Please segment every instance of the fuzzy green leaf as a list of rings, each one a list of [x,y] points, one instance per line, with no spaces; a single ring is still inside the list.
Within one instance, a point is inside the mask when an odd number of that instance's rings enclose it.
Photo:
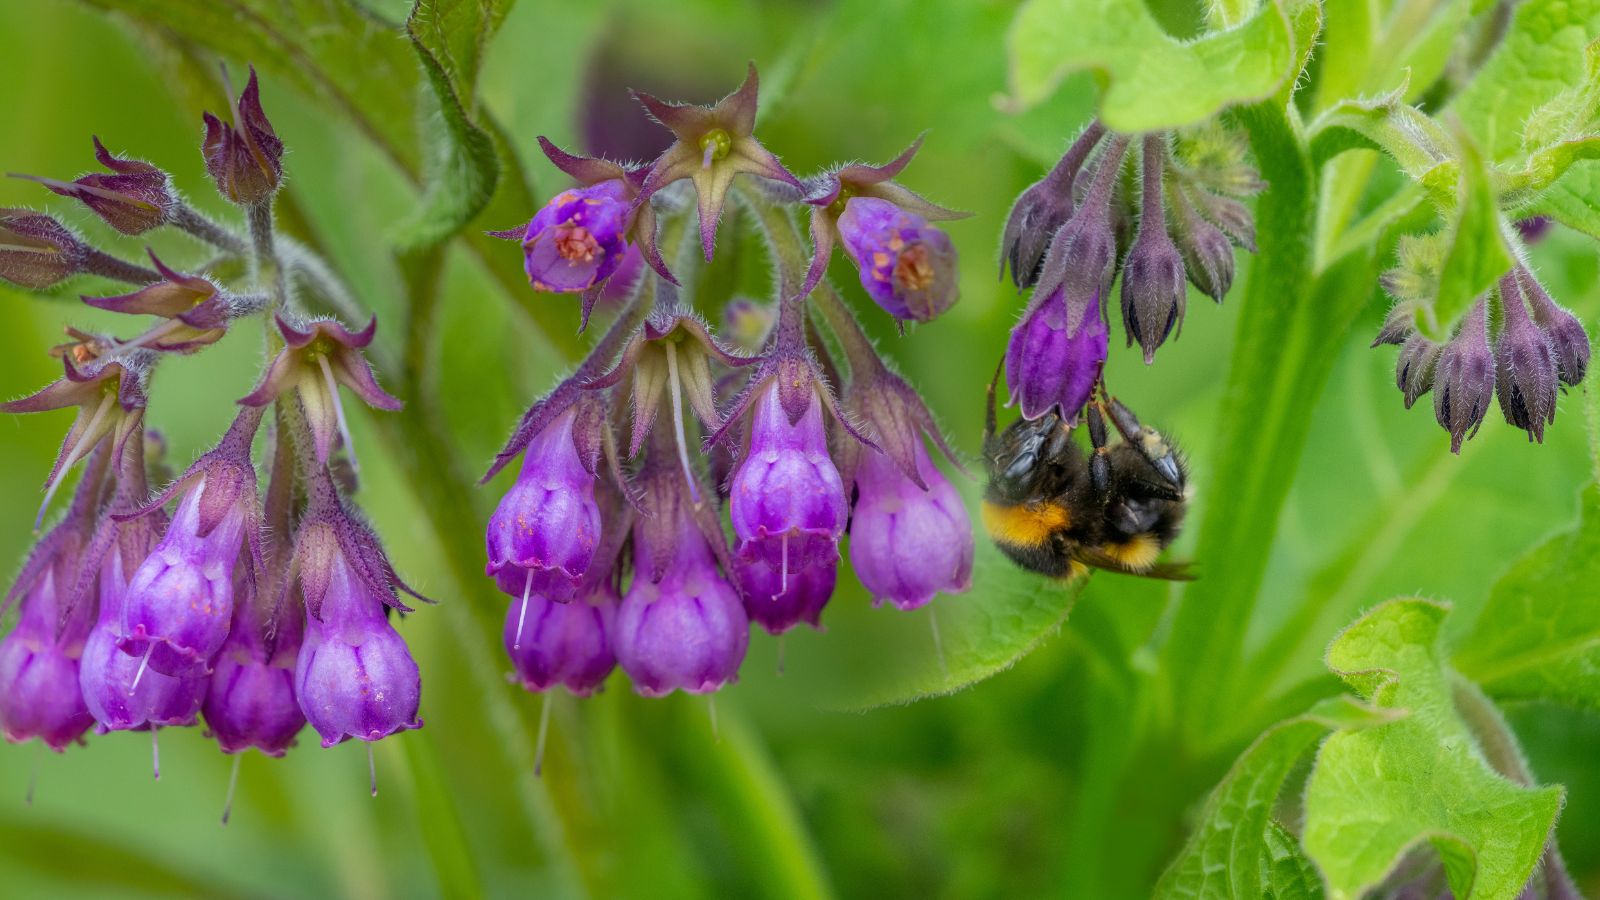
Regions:
[[[418,208],[394,230],[393,239],[404,248],[419,248],[436,244],[454,235],[488,205],[500,176],[500,159],[492,135],[477,124],[475,88],[484,49],[515,0],[416,0],[405,25],[433,92],[439,127],[424,130],[437,135],[427,165],[424,193]]]
[[[1192,41],[1180,41],[1167,34],[1140,0],[1029,0],[1019,9],[1008,39],[1012,100],[1017,108],[1028,108],[1048,98],[1071,71],[1092,69],[1107,82],[1100,114],[1111,129],[1133,132],[1181,126],[1204,120],[1228,106],[1268,98],[1296,76],[1303,50],[1316,30],[1318,11],[1314,3],[1278,0],[1262,4],[1249,19],[1233,29],[1210,33]]]
[[[1447,340],[1452,325],[1487,290],[1512,267],[1514,260],[1503,236],[1501,217],[1489,174],[1469,139],[1458,140],[1460,148],[1459,189],[1451,227],[1449,246],[1440,273],[1437,293],[1432,303],[1419,309],[1418,324],[1423,333],[1437,340]]]
[[[1270,814],[1290,770],[1309,748],[1334,729],[1357,730],[1393,721],[1401,715],[1397,710],[1373,709],[1346,696],[1325,699],[1303,715],[1282,722],[1267,730],[1243,753],[1208,798],[1200,824],[1157,885],[1156,898],[1234,898],[1254,900],[1266,894],[1279,897],[1306,896],[1310,886],[1320,892],[1320,882],[1312,871],[1308,886],[1302,864],[1280,845],[1274,847]]]
[[[1308,858],[1293,835],[1275,821],[1268,820],[1266,831],[1263,900],[1321,900],[1326,895],[1321,876]]]
[[[1306,793],[1303,847],[1325,875],[1331,898],[1354,898],[1377,885],[1408,851],[1429,844],[1440,855],[1452,890],[1458,898],[1507,898],[1515,896],[1534,871],[1562,803],[1562,788],[1523,788],[1494,772],[1453,706],[1450,679],[1440,648],[1440,630],[1449,607],[1426,600],[1393,600],[1374,609],[1339,635],[1329,648],[1327,662],[1345,681],[1376,705],[1410,713],[1401,720],[1375,728],[1334,733],[1321,747]]]
[[[1579,162],[1567,170],[1559,181],[1544,191],[1527,206],[1519,211],[1519,215],[1529,216],[1544,215],[1587,235],[1600,239],[1600,165],[1590,162]]]
[[[1485,608],[1455,656],[1455,665],[1495,697],[1506,699],[1546,698],[1600,710],[1600,603],[1596,602],[1600,581],[1600,489],[1592,485],[1582,494],[1580,523],[1573,529],[1552,538],[1523,557],[1495,584]]]

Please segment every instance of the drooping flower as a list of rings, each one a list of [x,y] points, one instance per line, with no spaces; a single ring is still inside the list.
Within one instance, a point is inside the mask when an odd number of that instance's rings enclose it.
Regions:
[[[150,351],[137,350],[114,357],[88,357],[75,360],[73,355],[62,355],[65,376],[28,397],[0,404],[0,412],[15,413],[43,412],[77,406],[79,411],[65,438],[49,477],[46,491],[36,521],[41,521],[52,498],[72,466],[89,455],[103,440],[109,438],[112,451],[111,466],[120,467],[123,450],[142,420],[146,405],[145,384],[152,359]]]
[[[501,590],[514,597],[534,595],[557,602],[569,601],[577,584],[587,570],[600,538],[601,514],[595,495],[604,407],[597,400],[585,397],[558,414],[532,438],[524,450],[524,463],[516,482],[501,500],[490,520],[486,533],[488,560],[485,573],[496,579]]]
[[[859,492],[850,530],[850,560],[858,578],[877,602],[888,601],[903,611],[926,605],[938,592],[961,593],[970,586],[974,545],[971,524],[959,494],[933,464],[920,440],[914,444],[922,486],[910,478],[884,453],[864,449],[855,474],[855,484]]]
[[[1420,397],[1433,387],[1438,361],[1443,349],[1442,345],[1430,340],[1420,333],[1414,331],[1404,344],[1397,358],[1396,383],[1403,395],[1406,408],[1410,408]]]
[[[1013,281],[1019,291],[1035,285],[1045,253],[1054,235],[1072,216],[1075,180],[1088,157],[1105,133],[1104,126],[1097,120],[1090,123],[1046,176],[1020,193],[1009,214],[1001,242],[1001,278],[1009,264]]]
[[[273,196],[282,180],[282,158],[284,147],[262,109],[256,73],[252,65],[246,86],[233,107],[231,125],[208,112],[204,114],[205,134],[202,150],[207,171],[224,197],[242,206],[259,203]]]
[[[947,235],[927,222],[963,218],[966,214],[938,206],[893,181],[910,162],[922,144],[921,136],[897,158],[880,167],[854,162],[818,177],[804,200],[812,206],[810,226],[814,253],[798,295],[807,296],[824,275],[835,244],[842,241],[846,251],[858,268],[862,285],[875,302],[899,320],[929,321],[948,309],[957,299],[956,253]]]
[[[281,594],[270,599],[253,584],[254,579],[243,577],[230,634],[216,656],[204,705],[204,716],[211,736],[216,739],[224,753],[237,753],[253,747],[270,756],[281,757],[307,722],[295,693],[295,673],[305,625],[303,613]]]
[[[320,470],[312,484],[310,509],[297,534],[291,570],[290,596],[299,595],[307,616],[305,634],[295,669],[295,693],[305,717],[322,738],[322,746],[329,747],[352,738],[370,742],[423,725],[418,715],[421,687],[419,670],[403,638],[388,619],[387,608],[405,611],[395,594],[397,588],[415,594],[398,578],[370,528],[345,509],[325,468]]]
[[[1171,195],[1169,214],[1188,279],[1198,289],[1220,304],[1231,287],[1235,272],[1232,243],[1222,231],[1206,219],[1186,200],[1182,191],[1173,191]]]
[[[712,259],[717,227],[728,190],[736,176],[745,172],[801,189],[801,183],[753,136],[758,104],[758,78],[754,64],[749,65],[745,82],[736,90],[711,107],[669,103],[637,90],[632,94],[654,119],[672,132],[677,139],[653,162],[637,202],[642,204],[667,185],[685,178],[693,182],[697,195],[702,246],[706,261]],[[672,280],[654,249],[655,235],[641,231],[640,239],[645,241],[646,259],[665,277]]]
[[[1121,306],[1129,346],[1138,341],[1147,365],[1153,362],[1155,352],[1176,327],[1180,328],[1186,305],[1186,290],[1183,258],[1166,229],[1165,205],[1162,198],[1162,160],[1166,153],[1165,137],[1151,134],[1143,139],[1141,210],[1137,232],[1125,263],[1122,279]]]
[[[1511,272],[1501,278],[1499,284],[1502,318],[1501,330],[1495,349],[1497,397],[1506,421],[1528,432],[1530,440],[1541,442],[1546,424],[1554,422],[1556,411],[1557,363],[1547,336],[1532,320],[1524,303],[1523,292],[1515,273]]]
[[[820,630],[820,617],[835,589],[838,561],[821,563],[790,574],[783,573],[759,559],[737,560],[734,565],[735,582],[743,599],[744,607],[749,619],[773,635],[781,634],[804,622]]]
[[[166,320],[120,347],[142,346],[168,352],[189,353],[216,342],[225,334],[230,320],[259,309],[259,305],[245,298],[236,298],[226,295],[206,277],[184,275],[169,268],[151,250],[150,258],[163,280],[129,294],[104,297],[83,297],[84,302],[91,306],[120,313],[158,316]]]
[[[529,223],[522,237],[526,270],[531,284],[537,290],[555,292],[582,292],[609,278],[621,264],[627,248],[624,233],[631,209],[629,191],[623,179],[611,179],[591,186],[565,191],[553,198]]]
[[[1546,335],[1557,363],[1559,378],[1565,385],[1576,386],[1581,383],[1588,367],[1591,350],[1587,332],[1580,320],[1572,313],[1556,304],[1550,295],[1526,267],[1520,266],[1513,272],[1531,307],[1533,320]]]
[[[508,610],[504,631],[504,645],[513,663],[516,679],[526,690],[540,692],[560,684],[576,696],[587,696],[600,689],[617,662],[611,644],[619,598],[608,580],[603,580],[591,595],[558,603],[540,595],[532,595],[522,604],[513,604]]]
[[[41,184],[56,194],[78,199],[115,230],[126,235],[138,235],[168,222],[179,202],[171,187],[167,173],[146,162],[115,156],[94,136],[95,157],[111,174],[89,173],[69,182],[34,176],[20,176]]]
[[[285,343],[251,393],[239,401],[243,406],[261,408],[289,390],[297,391],[312,433],[316,462],[326,464],[333,449],[335,435],[341,435],[348,448],[349,434],[338,390],[341,383],[373,408],[394,412],[402,407],[401,401],[383,390],[362,350],[372,343],[377,324],[375,316],[361,332],[352,332],[335,320],[323,319],[297,324],[280,315],[275,320]]]
[[[1023,417],[1032,421],[1057,409],[1065,421],[1075,422],[1099,379],[1108,355],[1109,335],[1097,297],[1084,307],[1082,320],[1072,323],[1063,286],[1052,293],[1035,301],[1012,332],[1005,357],[1006,380],[1010,387],[1013,402],[1019,403]]]
[[[1477,433],[1495,392],[1496,363],[1488,332],[1487,298],[1480,298],[1462,320],[1454,337],[1444,346],[1435,365],[1434,382],[1436,419],[1450,433],[1452,452],[1459,454],[1463,441]]]
[[[1127,136],[1115,135],[1108,139],[1094,162],[1094,174],[1075,215],[1056,232],[1047,252],[1033,294],[1033,307],[1062,287],[1068,314],[1069,331],[1076,332],[1078,321],[1084,318],[1086,309],[1109,292],[1117,258],[1117,240],[1112,221],[1112,199],[1129,143]]]

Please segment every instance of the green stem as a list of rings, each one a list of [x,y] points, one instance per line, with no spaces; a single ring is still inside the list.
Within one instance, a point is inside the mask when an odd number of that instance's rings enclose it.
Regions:
[[[243,256],[251,251],[251,245],[246,239],[235,232],[201,213],[186,203],[180,202],[173,210],[169,224],[214,247],[234,256]]]
[[[266,286],[272,298],[273,311],[283,310],[287,302],[287,293],[284,269],[278,255],[274,238],[272,198],[247,205],[247,216],[252,248],[252,258],[256,271],[256,282]]]

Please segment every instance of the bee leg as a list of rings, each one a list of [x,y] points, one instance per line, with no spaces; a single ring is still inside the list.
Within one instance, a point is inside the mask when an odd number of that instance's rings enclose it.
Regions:
[[[1134,414],[1117,399],[1108,397],[1103,403],[1117,430],[1127,442],[1148,461],[1159,476],[1181,497],[1185,484],[1185,474],[1178,460],[1177,453],[1159,432],[1141,424]]]
[[[1093,453],[1089,462],[1090,486],[1098,502],[1103,505],[1109,500],[1112,479],[1110,458],[1105,423],[1098,404],[1091,404],[1086,407],[1086,417]]]

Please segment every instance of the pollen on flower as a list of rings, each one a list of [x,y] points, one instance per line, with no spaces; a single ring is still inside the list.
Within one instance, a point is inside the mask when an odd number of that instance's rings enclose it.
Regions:
[[[931,286],[935,279],[935,271],[930,262],[926,245],[919,243],[899,253],[894,268],[894,279],[896,284],[907,290],[914,291],[924,290]]]
[[[556,247],[561,257],[572,263],[590,263],[605,252],[588,229],[580,225],[567,224],[556,227],[555,239]]]

